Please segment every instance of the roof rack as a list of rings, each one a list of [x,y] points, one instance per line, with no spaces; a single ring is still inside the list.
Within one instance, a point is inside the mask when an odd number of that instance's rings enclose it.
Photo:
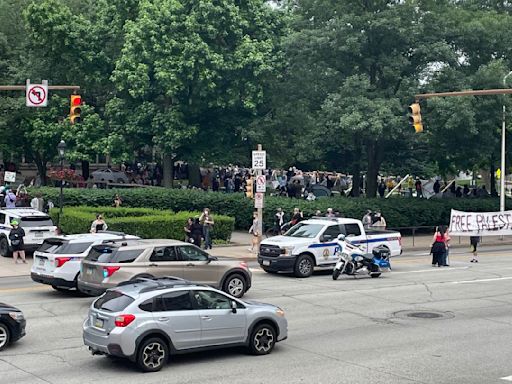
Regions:
[[[172,276],[167,276],[159,278],[145,278],[141,277],[127,281],[122,282],[117,285],[118,287],[140,283],[145,283],[150,285],[141,289],[138,293],[143,293],[161,289],[171,288],[176,286],[183,285],[198,285],[190,281],[180,278]]]

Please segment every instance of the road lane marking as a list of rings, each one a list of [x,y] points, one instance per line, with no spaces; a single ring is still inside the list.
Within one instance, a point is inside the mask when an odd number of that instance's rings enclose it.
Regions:
[[[448,271],[459,270],[469,269],[469,265],[464,267],[456,267],[444,268],[432,267],[429,269],[420,270],[406,271],[396,271],[398,272],[391,271],[392,274],[396,274],[413,273],[432,272]]]
[[[481,282],[488,282],[506,280],[510,280],[512,279],[512,275],[508,277],[492,278],[484,279],[470,280],[458,281],[450,282],[453,284],[463,284]]]
[[[502,380],[508,381],[512,381],[512,375],[510,376],[499,378]]]
[[[50,287],[44,286],[37,286],[33,287],[29,287],[11,288],[6,288],[0,289],[0,292],[18,292],[29,291],[46,290],[50,289]]]

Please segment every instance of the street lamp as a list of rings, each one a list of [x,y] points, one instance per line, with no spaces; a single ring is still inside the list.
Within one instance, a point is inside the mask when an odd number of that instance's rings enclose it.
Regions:
[[[500,178],[501,176],[500,193],[500,211],[503,212],[505,211],[505,144],[506,138],[505,140],[506,134],[505,135],[506,127],[506,108],[504,103],[502,107],[503,112],[502,119],[502,130],[501,153],[501,173]],[[506,83],[506,79],[512,74],[511,70],[507,75],[505,75],[503,79],[503,83],[504,87],[507,87]]]
[[[64,175],[64,171],[63,173],[64,165],[64,160],[66,148],[66,143],[62,139],[57,146],[57,148],[60,160],[61,172],[62,178]],[[63,207],[63,189],[64,179],[62,179],[60,183],[59,209],[58,225],[60,228],[60,219],[62,215]]]

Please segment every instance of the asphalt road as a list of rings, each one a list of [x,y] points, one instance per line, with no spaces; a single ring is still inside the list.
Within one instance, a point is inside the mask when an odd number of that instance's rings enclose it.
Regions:
[[[432,268],[428,257],[415,255],[393,259],[393,271],[377,279],[343,277],[333,282],[329,273],[318,273],[307,279],[270,275],[258,270],[254,274],[253,288],[246,294],[247,298],[271,302],[285,309],[289,322],[289,339],[278,344],[271,355],[260,357],[249,356],[240,349],[198,353],[176,357],[159,373],[142,374],[132,364],[125,361],[90,355],[81,340],[81,324],[92,299],[58,292],[31,282],[28,277],[0,278],[0,300],[17,306],[24,311],[28,321],[27,336],[0,354],[0,383],[60,383],[64,384],[83,383],[226,383],[449,383],[505,383],[504,378],[512,375],[511,355],[512,335],[512,254],[502,249],[483,253],[479,264],[471,264],[467,254],[452,254],[449,268]],[[411,312],[434,313],[442,317],[432,319],[408,317]]]

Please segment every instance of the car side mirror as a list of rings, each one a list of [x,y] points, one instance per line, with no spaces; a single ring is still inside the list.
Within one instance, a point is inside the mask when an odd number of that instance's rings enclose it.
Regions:
[[[232,300],[231,303],[231,307],[232,313],[237,313],[237,305],[236,301]]]
[[[211,254],[208,258],[208,263],[209,263],[213,261],[217,261],[219,259],[215,256],[211,256]]]
[[[344,241],[346,237],[344,234],[339,234],[337,238],[339,241]]]

